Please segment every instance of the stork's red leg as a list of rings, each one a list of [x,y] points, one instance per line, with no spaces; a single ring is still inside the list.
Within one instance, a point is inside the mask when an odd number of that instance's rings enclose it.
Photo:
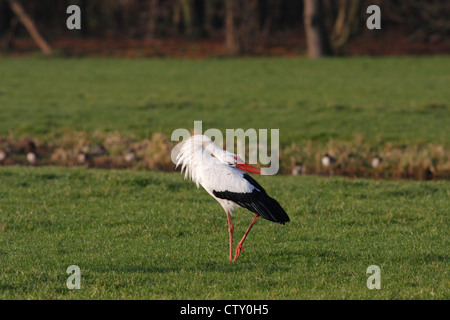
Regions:
[[[252,227],[258,219],[260,215],[256,214],[255,213],[255,218],[254,216],[253,220],[245,233],[243,237],[239,243],[236,249],[235,256],[233,262],[235,262],[238,258],[240,254],[241,250],[243,253],[244,251],[242,246],[246,238]]]
[[[233,235],[233,227],[231,219],[231,217],[230,213],[227,212],[227,216],[229,228],[228,227],[229,235],[229,250],[230,260],[231,264],[233,262],[232,249],[232,245],[233,239],[232,241]]]

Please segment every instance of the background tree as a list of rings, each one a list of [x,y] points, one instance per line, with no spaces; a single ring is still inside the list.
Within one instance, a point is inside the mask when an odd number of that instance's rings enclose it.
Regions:
[[[234,0],[225,0],[226,12],[226,18],[225,41],[226,49],[229,54],[250,53],[252,52],[254,41],[259,32],[258,13],[258,0],[252,0],[242,1]]]
[[[308,55],[313,58],[325,56],[332,55],[331,47],[329,42],[329,38],[325,28],[324,18],[324,14],[323,5],[321,0],[304,0],[304,21],[308,51]]]
[[[337,12],[334,24],[330,33],[330,41],[334,52],[340,52],[345,45],[348,41],[351,35],[352,30],[359,20],[358,17],[358,12],[361,6],[361,0],[339,0],[334,2],[337,6],[336,10]]]
[[[8,0],[12,11],[15,13],[18,19],[25,27],[28,32],[39,47],[44,55],[48,55],[52,53],[52,49],[48,43],[43,37],[37,28],[32,18],[27,14],[25,10],[21,4],[18,0]],[[12,46],[12,39],[10,38],[6,41],[8,41],[8,46]],[[13,28],[17,28],[14,25]]]

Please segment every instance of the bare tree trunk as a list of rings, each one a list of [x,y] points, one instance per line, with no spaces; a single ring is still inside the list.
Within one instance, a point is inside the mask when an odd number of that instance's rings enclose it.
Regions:
[[[247,0],[243,1],[239,0],[225,0],[225,6],[226,16],[225,20],[226,44],[227,53],[233,55],[245,52],[248,53],[252,51],[255,37],[257,37],[260,31],[257,17],[258,7],[258,0]]]
[[[239,27],[239,33],[238,31],[239,39],[239,44],[242,52],[248,53],[253,50],[254,38],[258,35],[259,31],[259,27],[257,19],[258,1],[256,0],[245,0],[240,3],[239,14],[240,12]]]
[[[338,11],[334,27],[334,33],[338,35],[342,34],[342,32],[344,28],[345,23],[347,14],[347,6],[348,0],[339,0],[338,2],[337,0],[338,6]]]
[[[357,19],[357,15],[359,6],[359,0],[340,0],[338,3],[338,12],[334,27],[333,28],[331,39],[332,39],[332,45],[335,50],[338,50],[344,46],[347,42],[350,36],[352,27],[354,23]]]
[[[225,16],[226,14],[225,21],[225,44],[227,53],[233,55],[238,54],[240,50],[237,37],[235,25],[235,0],[225,0]]]
[[[179,0],[180,13],[181,13],[184,29],[184,33],[187,35],[192,35],[193,33],[193,8],[191,7],[192,3],[190,1],[186,0]]]
[[[308,53],[310,57],[315,58],[325,56],[332,55],[332,51],[329,42],[328,36],[324,26],[322,6],[321,0],[304,0],[304,21],[307,41]]]
[[[159,14],[159,9],[158,0],[150,0],[149,5],[149,21],[148,25],[147,38],[150,40],[154,38],[156,30],[156,26]]]
[[[18,0],[8,0],[12,11],[16,14],[20,21],[25,27],[29,33],[41,50],[45,55],[49,55],[53,52],[50,46],[47,42],[41,35],[37,29],[34,22],[28,15],[25,11],[23,7]]]

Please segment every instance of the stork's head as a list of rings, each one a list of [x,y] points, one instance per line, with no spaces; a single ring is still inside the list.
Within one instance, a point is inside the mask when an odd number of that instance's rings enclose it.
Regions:
[[[222,157],[218,157],[220,161],[229,166],[237,168],[241,170],[248,171],[254,173],[261,174],[261,173],[260,169],[256,168],[245,163],[245,161],[241,159],[238,155],[231,153],[227,151],[223,151],[225,152],[225,156],[221,158]]]
[[[207,145],[206,143],[205,151],[210,153],[210,155],[218,159],[222,163],[231,167],[237,168],[241,170],[248,171],[254,173],[261,174],[260,168],[258,169],[245,163],[239,156],[233,153],[227,151],[220,148],[213,142],[209,139]]]

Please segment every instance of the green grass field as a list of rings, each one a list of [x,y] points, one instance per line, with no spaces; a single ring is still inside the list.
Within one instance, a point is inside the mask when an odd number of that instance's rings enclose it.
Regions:
[[[317,177],[311,176],[293,177],[283,176],[257,177],[266,190],[284,206],[292,221],[283,227],[260,219],[244,244],[245,251],[234,265],[228,262],[228,221],[220,205],[205,192],[176,173],[125,170],[121,171],[78,168],[0,166],[0,299],[362,299],[450,299],[449,239],[450,181],[391,181]],[[168,135],[176,128],[192,129],[194,120],[203,120],[203,128],[279,129],[282,145],[312,141],[314,146],[334,141],[349,142],[358,134],[369,143],[391,142],[402,147],[417,143],[436,144],[440,155],[450,146],[450,89],[450,57],[422,57],[418,58],[342,58],[318,60],[269,58],[198,60],[162,60],[0,58],[0,140],[7,136],[17,140],[28,134],[43,141],[76,131],[120,132],[146,139],[156,132]],[[241,238],[253,215],[240,208],[234,216],[235,238]],[[381,290],[368,290],[366,270],[371,264],[381,267]],[[68,290],[66,268],[77,264],[81,269],[81,290]]]
[[[449,234],[450,182],[382,181],[336,178],[302,177],[257,177],[269,193],[279,200],[291,217],[291,223],[282,226],[260,219],[244,245],[245,251],[234,265],[228,262],[228,236],[226,216],[218,203],[178,174],[125,171],[74,169],[47,167],[38,168],[9,167],[0,169],[0,299],[79,299],[127,298],[132,299],[431,299],[449,299]],[[366,270],[371,264],[381,267],[381,290],[368,290]],[[81,290],[68,290],[66,268],[74,264],[81,268]],[[235,237],[241,237],[253,215],[241,209],[234,214]]]
[[[0,135],[10,133],[43,137],[65,130],[106,131],[119,131],[145,137],[156,131],[169,136],[175,128],[192,128],[194,120],[202,120],[204,128],[280,129],[281,144],[311,140],[326,143],[329,139],[348,140],[358,133],[370,141],[378,139],[403,143],[425,142],[448,144],[450,137],[448,126],[450,119],[450,57],[420,57],[416,58],[340,58],[319,60],[268,58],[193,61],[187,60],[54,59],[0,59],[0,102],[1,118]]]

